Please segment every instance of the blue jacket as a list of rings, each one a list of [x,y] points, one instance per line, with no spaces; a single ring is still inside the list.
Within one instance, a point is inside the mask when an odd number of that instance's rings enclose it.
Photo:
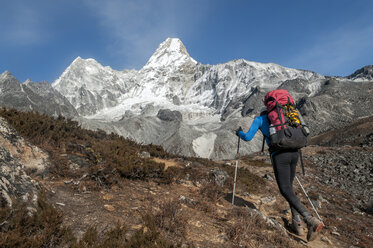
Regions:
[[[269,121],[267,115],[267,114],[256,117],[255,119],[254,119],[247,133],[240,131],[238,134],[242,140],[248,141],[252,140],[255,135],[259,129],[265,137],[265,139],[268,145],[270,144],[269,135],[270,137],[269,130]]]

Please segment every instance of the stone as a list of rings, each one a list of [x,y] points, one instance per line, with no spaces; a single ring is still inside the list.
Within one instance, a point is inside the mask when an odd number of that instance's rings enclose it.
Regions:
[[[195,199],[188,198],[182,195],[180,195],[179,200],[180,201],[186,204],[190,205],[194,205],[198,204],[198,201],[194,200]]]
[[[263,203],[261,204],[271,205],[275,203],[276,201],[276,197],[272,196],[267,196],[262,198],[259,200]]]
[[[325,236],[323,236],[322,238],[321,236],[321,241],[322,241],[330,245],[334,244]]]
[[[115,210],[114,206],[106,204],[105,203],[104,207],[107,211],[111,212]]]
[[[263,179],[270,180],[268,181],[273,181],[274,180],[269,174],[265,174],[263,177]]]
[[[146,158],[150,158],[151,157],[149,152],[145,151],[143,151],[139,153],[139,155],[140,157],[145,159]]]
[[[6,191],[4,190],[2,190],[0,196],[0,206],[3,207],[7,205],[7,206],[12,207],[12,201],[10,197]]]
[[[167,109],[160,109],[158,112],[157,117],[161,120],[169,122],[174,121],[182,121],[182,114],[178,111],[174,111]]]
[[[210,172],[212,175],[214,179],[215,183],[222,187],[223,187],[225,182],[229,176],[228,176],[227,172],[217,167],[214,167]]]
[[[370,194],[369,191],[373,186],[368,184],[371,179],[371,168],[372,160],[370,151],[350,149],[348,150],[333,148],[333,150],[324,154],[318,154],[317,165],[323,172],[321,176],[322,183],[325,183],[343,190],[353,195],[361,197],[365,201],[369,201]],[[332,178],[327,177],[333,174],[337,175]],[[339,166],[329,166],[330,163]]]
[[[257,215],[263,219],[266,223],[267,225],[271,226],[280,231],[283,235],[288,236],[287,231],[282,224],[280,224],[277,220],[270,218],[266,216],[258,210],[256,209],[250,209],[251,214],[253,215]]]

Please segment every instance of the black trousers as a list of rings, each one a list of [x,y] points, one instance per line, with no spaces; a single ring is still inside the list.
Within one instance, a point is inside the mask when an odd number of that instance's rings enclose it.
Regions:
[[[280,151],[274,152],[272,156],[271,156],[274,172],[279,189],[281,194],[288,202],[292,211],[293,218],[298,219],[298,212],[302,217],[307,218],[310,214],[309,212],[296,195],[293,189],[293,183],[296,173],[296,168],[298,160],[298,150],[293,151]]]

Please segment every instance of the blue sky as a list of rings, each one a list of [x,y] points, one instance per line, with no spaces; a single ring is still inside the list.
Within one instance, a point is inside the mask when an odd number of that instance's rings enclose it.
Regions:
[[[367,0],[256,0],[97,0],[14,0],[10,1],[2,0],[0,11],[0,74],[7,69],[22,82],[29,78],[33,81],[45,81],[54,82],[77,56],[84,58],[94,58],[103,65],[108,65],[117,70],[128,69],[140,69],[147,61],[162,41],[169,37],[180,38],[193,58],[204,64],[217,64],[241,58],[251,61],[267,63],[272,62],[288,67],[314,71],[324,75],[334,75],[345,76],[364,66],[373,64],[373,1]]]

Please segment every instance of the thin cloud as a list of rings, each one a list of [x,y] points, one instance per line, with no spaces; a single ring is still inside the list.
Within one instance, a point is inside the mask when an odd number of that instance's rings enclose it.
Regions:
[[[144,65],[149,57],[154,51],[157,45],[168,37],[177,37],[181,29],[186,30],[187,26],[185,22],[185,11],[184,14],[184,20],[181,18],[183,9],[176,9],[176,1],[170,0],[157,1],[147,0],[143,1],[133,0],[126,1],[114,0],[105,1],[93,0],[85,0],[86,5],[90,7],[95,14],[100,18],[100,22],[106,33],[110,36],[111,40],[110,45],[108,45],[108,49],[113,55],[122,57],[126,67],[132,67],[139,68]],[[196,21],[191,17],[188,24],[190,28]]]
[[[341,28],[328,34],[320,35],[320,38],[316,39],[312,46],[307,47],[288,63],[287,64],[316,71],[323,74],[330,75],[330,72],[337,71],[342,71],[359,59],[362,58],[373,55],[373,50],[372,46],[373,40],[373,25],[366,26],[359,29]]]
[[[38,43],[45,42],[46,37],[46,33],[43,28],[41,17],[36,9],[32,8],[32,5],[18,3],[10,6],[7,13],[2,13],[4,20],[0,26],[2,30],[2,36],[1,40],[6,44],[26,46],[24,45],[33,45]],[[5,12],[7,10],[2,10]]]

